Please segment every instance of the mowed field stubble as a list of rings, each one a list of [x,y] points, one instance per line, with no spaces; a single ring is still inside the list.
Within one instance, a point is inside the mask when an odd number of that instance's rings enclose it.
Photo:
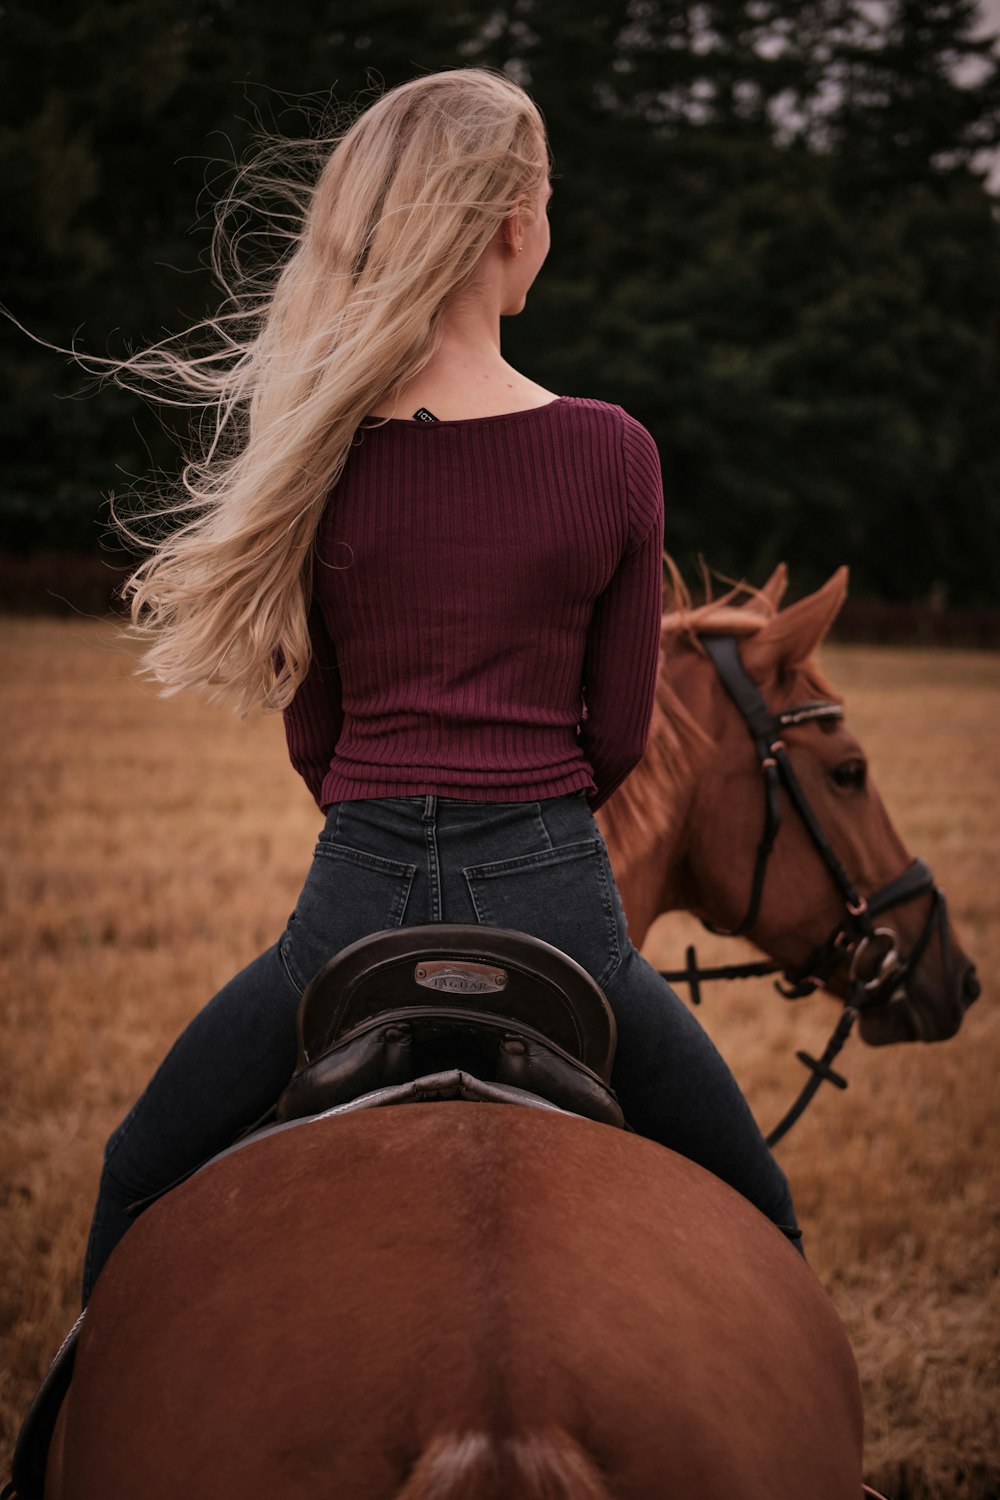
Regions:
[[[138,655],[113,621],[0,620],[0,794],[3,800],[0,1223],[2,1365],[0,1467],[5,1473],[20,1414],[77,1310],[80,1266],[103,1142],[182,1026],[219,986],[278,935],[302,884],[321,819],[287,759],[279,718],[247,724],[190,696],[164,700],[132,676]],[[941,1045],[872,1050],[853,1038],[841,1058],[849,1092],[826,1089],[778,1152],[795,1192],[812,1266],[832,1296],[852,1338],[866,1390],[867,1478],[898,1500],[995,1500],[1000,1493],[1000,1162],[997,1127],[1000,1014],[995,977],[1000,959],[996,848],[1000,710],[1000,657],[984,654],[827,647],[823,667],[847,699],[848,721],[870,754],[874,777],[911,852],[927,858],[945,889],[963,944],[980,969],[984,992],[957,1038]],[[765,981],[710,988],[700,1015],[742,1083],[765,1130],[778,1118],[804,1079],[795,1048],[820,1049],[837,1015],[836,1003],[820,998],[788,1004]],[[680,962],[684,944],[695,937],[707,961],[735,961],[744,946],[705,936],[686,917],[669,917],[656,926],[645,951],[664,966]]]

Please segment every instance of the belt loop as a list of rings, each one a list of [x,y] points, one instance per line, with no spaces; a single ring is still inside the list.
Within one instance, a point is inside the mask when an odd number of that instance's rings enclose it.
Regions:
[[[423,813],[422,817],[424,822],[433,822],[436,816],[437,804],[437,799],[436,794],[426,794]]]

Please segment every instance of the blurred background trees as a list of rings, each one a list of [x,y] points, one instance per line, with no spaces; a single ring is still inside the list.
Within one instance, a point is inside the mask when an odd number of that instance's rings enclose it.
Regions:
[[[718,570],[758,580],[783,557],[804,589],[846,560],[857,592],[879,599],[996,603],[1000,563],[1000,234],[981,154],[1000,142],[1000,69],[971,0],[515,0],[338,0],[194,0],[181,7],[169,0],[6,0],[0,14],[0,204],[5,306],[39,338],[114,354],[177,331],[217,305],[207,261],[212,199],[259,124],[301,137],[324,106],[358,102],[421,71],[473,63],[503,68],[529,88],[546,114],[554,156],[553,252],[522,316],[504,325],[507,357],[552,389],[620,402],[647,424],[660,445],[667,488],[667,545],[686,569],[699,552]],[[3,324],[0,363],[0,539],[8,551],[92,551],[108,544],[106,495],[178,462],[169,417],[108,386],[96,392],[75,367]]]

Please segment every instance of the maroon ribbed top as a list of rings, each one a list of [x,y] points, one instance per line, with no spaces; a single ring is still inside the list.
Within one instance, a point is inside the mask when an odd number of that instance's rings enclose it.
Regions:
[[[619,407],[591,399],[564,397],[538,408],[480,418],[435,422],[392,420],[360,428],[342,477],[333,490],[318,531],[310,623],[314,662],[284,716],[290,757],[322,809],[337,801],[431,793],[480,801],[529,801],[586,788],[593,809],[608,798],[645,751],[658,663],[662,580],[663,501],[659,456],[650,434]]]

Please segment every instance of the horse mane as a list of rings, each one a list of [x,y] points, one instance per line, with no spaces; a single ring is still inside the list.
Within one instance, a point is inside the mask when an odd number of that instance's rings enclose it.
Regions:
[[[662,617],[658,674],[647,749],[644,757],[603,810],[609,836],[623,868],[643,853],[653,830],[672,836],[685,811],[685,794],[710,738],[684,705],[668,680],[667,653],[682,643],[703,657],[706,652],[697,637],[701,634],[730,634],[749,639],[770,625],[769,635],[781,636],[779,606],[788,579],[783,564],[762,589],[740,580],[715,599],[711,597],[711,575],[704,573],[706,601],[696,606],[672,558],[663,554],[671,607]],[[797,663],[816,697],[838,698],[808,654]],[[789,625],[790,659],[794,660],[794,637],[807,635],[808,620],[801,615]]]

